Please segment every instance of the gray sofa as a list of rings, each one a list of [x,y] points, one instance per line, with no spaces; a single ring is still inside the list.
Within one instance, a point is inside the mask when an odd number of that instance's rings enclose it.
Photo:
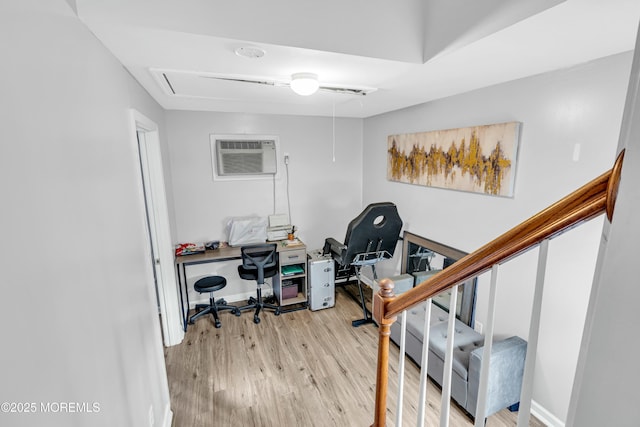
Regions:
[[[504,340],[494,341],[492,348],[486,410],[487,417],[505,408],[515,409],[519,401],[525,360],[527,343],[519,337],[513,336]],[[452,398],[473,417],[475,416],[480,376],[480,370],[483,354],[484,337],[464,323],[456,320],[455,331],[451,393]],[[441,386],[443,382],[444,356],[446,350],[446,344],[448,320],[448,313],[432,303],[427,374]],[[423,331],[426,302],[408,310],[407,317],[406,352],[419,366],[422,359]],[[391,326],[391,340],[400,345],[401,317]]]

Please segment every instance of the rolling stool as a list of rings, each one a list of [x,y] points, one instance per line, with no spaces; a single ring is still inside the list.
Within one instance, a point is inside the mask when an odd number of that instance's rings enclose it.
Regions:
[[[215,301],[213,296],[213,292],[223,289],[226,285],[226,279],[221,276],[207,276],[196,281],[194,285],[194,289],[201,294],[206,292],[210,293],[210,304],[196,304],[196,310],[201,310],[189,318],[189,323],[192,324],[199,318],[207,314],[212,314],[214,319],[216,328],[221,328],[221,323],[218,316],[219,310],[232,310],[236,316],[240,316],[240,311],[234,306],[227,305],[226,301],[222,299]]]

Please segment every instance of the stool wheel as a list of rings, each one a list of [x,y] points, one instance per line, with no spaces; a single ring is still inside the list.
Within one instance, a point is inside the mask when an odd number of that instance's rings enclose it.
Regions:
[[[215,328],[219,329],[219,327],[220,329],[222,325],[220,321],[218,320],[216,320],[215,323]]]
[[[234,310],[233,313],[234,313],[236,317],[240,317],[241,315],[241,311],[238,309]]]
[[[256,315],[254,315],[254,322],[255,324],[259,324],[260,322],[260,318]]]
[[[274,315],[276,316],[279,316],[281,313],[280,308],[278,308],[274,311]]]

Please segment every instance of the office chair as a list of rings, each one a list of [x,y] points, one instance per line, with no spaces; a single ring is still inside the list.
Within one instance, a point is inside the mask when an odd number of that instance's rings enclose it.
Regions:
[[[200,293],[204,293],[208,292],[210,295],[210,304],[196,304],[196,313],[189,318],[189,323],[192,324],[199,318],[208,314],[212,314],[216,328],[220,328],[222,326],[218,316],[219,310],[232,310],[236,315],[240,314],[239,310],[234,306],[227,305],[226,301],[222,299],[215,301],[213,294],[213,292],[220,290],[226,286],[226,279],[221,276],[208,276],[198,280],[194,285],[195,290]]]
[[[256,280],[257,284],[257,293],[256,298],[251,297],[246,306],[239,307],[238,310],[242,311],[250,309],[255,309],[254,318],[254,323],[260,323],[259,314],[261,310],[268,309],[273,310],[275,315],[280,315],[280,308],[276,305],[270,304],[263,302],[261,289],[265,278],[272,277],[278,273],[278,266],[276,248],[276,244],[261,244],[241,247],[242,265],[238,266],[238,271],[241,278],[248,280]]]
[[[323,250],[324,255],[330,254],[336,264],[336,280],[345,279],[347,283],[349,278],[356,275],[359,293],[359,300],[353,295],[349,293],[352,298],[361,304],[364,318],[351,322],[354,327],[373,322],[370,311],[366,307],[360,275],[360,271],[363,266],[368,265],[372,268],[374,279],[377,280],[375,264],[382,260],[392,258],[403,223],[397,211],[397,207],[391,202],[371,203],[354,219],[348,225],[344,243],[340,242],[333,238],[326,238]]]

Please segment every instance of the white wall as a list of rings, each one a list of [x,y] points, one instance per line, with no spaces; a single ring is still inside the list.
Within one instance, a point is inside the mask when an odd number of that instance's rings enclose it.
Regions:
[[[389,199],[397,204],[407,230],[466,251],[476,249],[610,168],[613,164],[632,56],[626,53],[572,68],[499,85],[367,119],[364,125],[364,165],[363,204],[382,199]],[[501,198],[390,182],[386,179],[387,135],[505,122],[518,121],[523,122],[514,198]],[[551,242],[543,309],[533,399],[551,414],[555,420],[565,420],[603,221],[598,219]],[[527,338],[537,256],[534,250],[500,268],[496,328],[499,335],[518,335]],[[483,277],[478,298],[477,319],[484,323],[488,280]],[[575,143],[582,145],[579,161],[572,160]]]
[[[621,179],[613,219],[609,227],[604,229],[598,262],[598,266],[588,310],[588,321],[585,328],[567,423],[569,426],[592,427],[614,424],[620,427],[637,426],[640,415],[638,384],[640,377],[636,356],[640,350],[640,343],[637,339],[637,305],[640,289],[637,285],[637,264],[640,251],[640,223],[638,215],[640,200],[637,186],[640,179],[640,36],[639,32],[636,46],[636,50],[618,151],[625,150]]]
[[[2,54],[0,108],[0,182],[2,198],[0,259],[2,263],[2,297],[0,301],[2,336],[0,402],[35,403],[38,414],[0,413],[0,425],[94,426],[147,426],[151,409],[156,426],[169,425],[169,399],[159,324],[156,311],[151,269],[149,264],[136,150],[130,130],[129,110],[132,106],[157,122],[163,134],[163,112],[81,23],[64,0],[8,0],[0,5],[0,50]],[[40,403],[62,403],[99,404],[99,413],[41,413]]]
[[[274,184],[272,180],[232,181],[213,181],[210,151],[210,134],[258,134],[278,136],[281,150],[279,167],[284,169],[282,154],[289,153],[289,189],[292,223],[300,230],[295,234],[304,241],[309,249],[321,248],[326,237],[343,238],[349,221],[359,214],[362,208],[362,119],[335,119],[335,162],[333,162],[333,122],[331,118],[315,117],[224,113],[168,111],[166,115],[173,181],[177,230],[176,242],[201,242],[211,240],[227,240],[227,224],[230,218],[254,215],[265,217],[274,213]],[[206,274],[220,274],[227,278],[229,285],[218,294],[232,300],[244,298],[247,293],[255,293],[255,283],[240,281],[235,268],[238,262],[217,263],[188,268],[188,273],[194,280]],[[277,213],[287,213],[287,180],[284,172],[275,184],[275,209]],[[190,298],[192,302],[200,297],[193,290],[189,279]]]

